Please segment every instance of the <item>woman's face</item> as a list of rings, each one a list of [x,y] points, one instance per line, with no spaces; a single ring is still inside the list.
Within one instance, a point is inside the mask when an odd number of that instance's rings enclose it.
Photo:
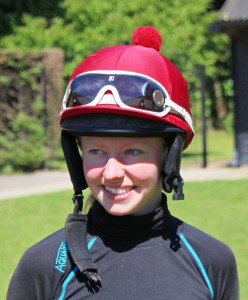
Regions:
[[[89,187],[93,195],[102,206],[111,214],[119,216],[133,214],[145,214],[151,212],[160,204],[161,198],[161,167],[167,151],[163,138],[111,137],[81,137],[81,142],[83,153],[83,165],[85,177]]]

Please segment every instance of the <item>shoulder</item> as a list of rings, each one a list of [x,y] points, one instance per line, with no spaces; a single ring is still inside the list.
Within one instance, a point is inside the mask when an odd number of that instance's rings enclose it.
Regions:
[[[43,269],[46,273],[49,269],[53,269],[56,264],[56,258],[60,250],[66,250],[66,245],[65,238],[64,229],[62,229],[48,236],[31,247],[25,251],[19,263],[19,267],[29,271],[29,272],[38,274],[43,272]]]
[[[64,277],[70,268],[70,264],[67,253],[68,252],[65,240],[64,230],[62,229],[47,237],[31,247],[24,253],[12,276],[8,291],[8,299],[51,299],[62,277]]]
[[[44,253],[48,254],[49,250],[57,249],[57,246],[63,241],[65,241],[65,236],[64,229],[61,229],[46,237],[32,246],[28,249],[26,250],[25,254],[28,254],[29,256],[38,254],[38,253],[42,255]]]
[[[224,243],[196,228],[190,225],[183,223],[178,234],[179,235],[182,247],[192,256],[192,258],[198,266],[209,285],[212,286],[215,295],[215,299],[223,299],[234,300],[238,299],[239,289],[237,269],[236,260],[233,251]]]
[[[182,223],[180,230],[179,235],[183,242],[188,245],[190,244],[197,252],[207,259],[215,259],[219,261],[224,260],[226,261],[234,259],[234,255],[231,249],[223,242],[206,233],[201,230],[190,225],[186,223]],[[220,259],[220,253],[222,257]]]
[[[217,267],[229,266],[232,267],[236,265],[235,257],[231,249],[223,242],[219,240],[199,229],[174,217],[172,217],[171,227],[170,232],[175,236],[173,237],[178,239],[174,241],[177,243],[177,249],[181,248],[181,252],[184,251],[186,255],[188,253],[192,258],[197,255],[206,266],[211,264]]]

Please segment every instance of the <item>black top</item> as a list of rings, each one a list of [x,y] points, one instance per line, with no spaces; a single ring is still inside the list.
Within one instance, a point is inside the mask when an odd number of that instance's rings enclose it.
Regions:
[[[210,299],[227,300],[238,300],[238,282],[236,265],[234,255],[227,246],[199,230],[170,215],[165,201],[155,212],[141,216],[113,216],[108,214],[96,200],[88,215],[88,247],[102,280],[101,285],[89,282],[84,275],[80,274],[77,268],[72,262],[65,238],[65,234],[63,229],[46,238],[26,251],[14,273],[9,287],[7,300],[24,300],[72,299],[137,300],[145,299],[150,300],[206,300]]]

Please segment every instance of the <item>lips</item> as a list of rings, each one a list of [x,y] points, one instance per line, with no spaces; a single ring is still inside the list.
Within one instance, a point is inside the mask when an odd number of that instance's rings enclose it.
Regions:
[[[105,188],[110,194],[115,195],[123,195],[129,192],[132,188],[133,187],[117,188],[109,187],[105,186]]]

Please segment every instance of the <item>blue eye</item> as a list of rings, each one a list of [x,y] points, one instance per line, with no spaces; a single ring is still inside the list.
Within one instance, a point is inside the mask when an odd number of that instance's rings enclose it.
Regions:
[[[142,151],[138,149],[128,149],[127,151],[126,149],[126,154],[134,155],[138,155],[142,153]]]
[[[99,149],[92,149],[88,152],[91,154],[96,155],[100,155],[104,153],[104,151]]]

